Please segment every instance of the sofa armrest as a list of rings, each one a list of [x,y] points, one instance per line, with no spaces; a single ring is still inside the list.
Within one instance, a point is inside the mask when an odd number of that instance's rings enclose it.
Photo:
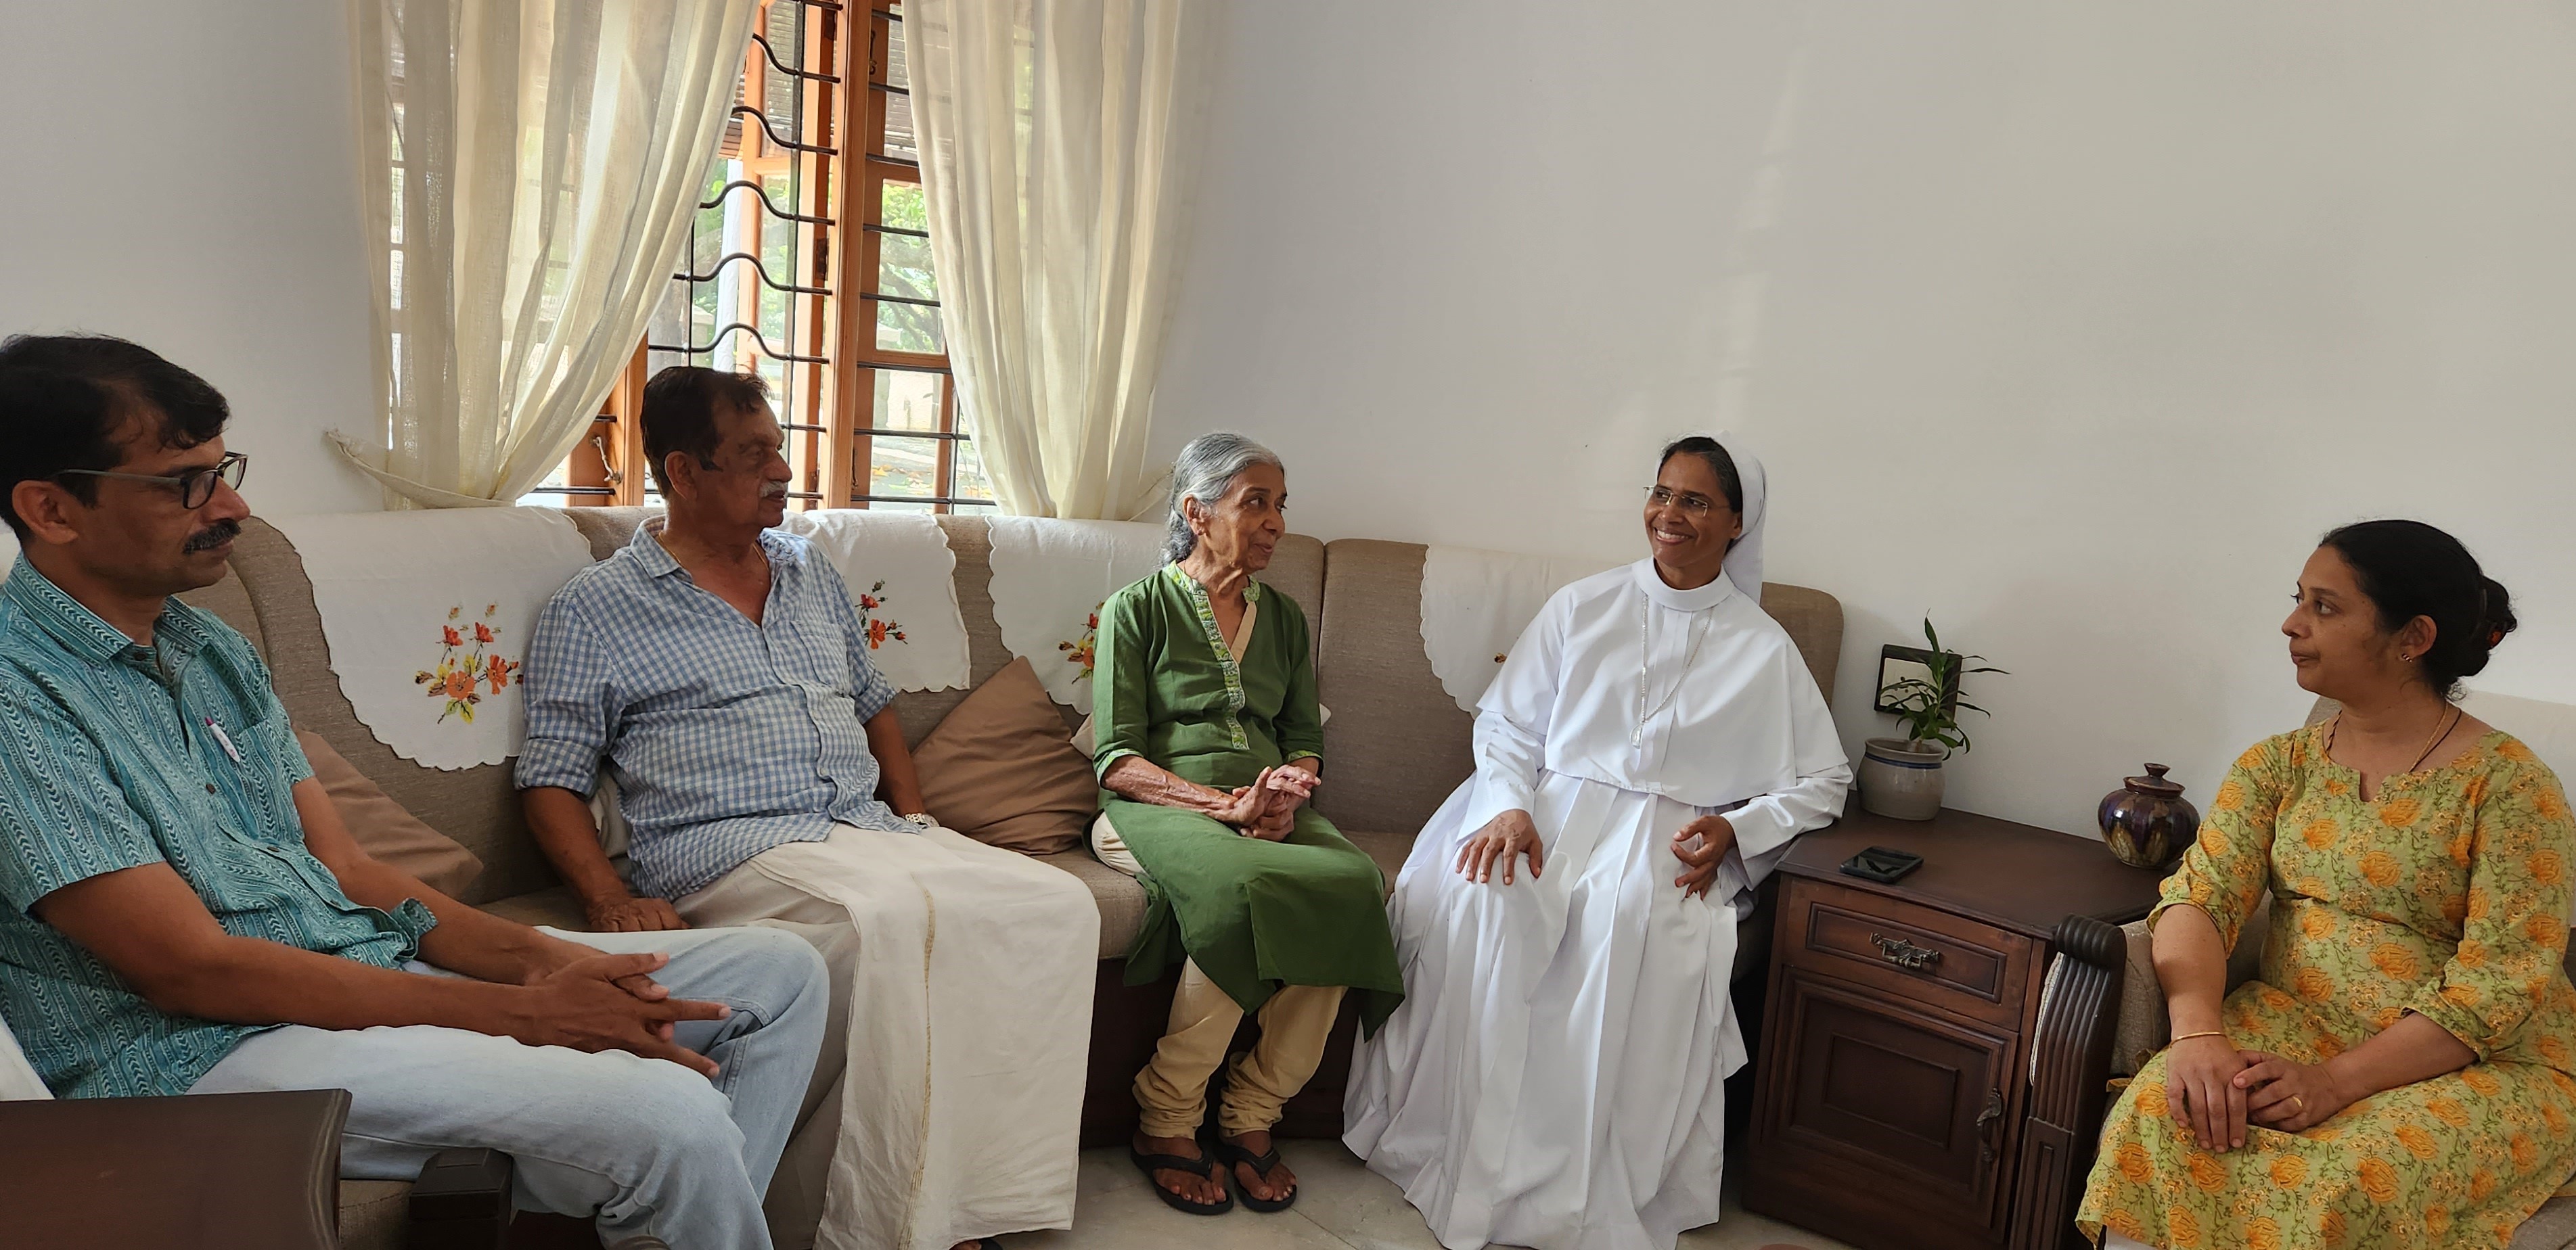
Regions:
[[[2121,1076],[2133,1075],[2169,1039],[2170,1027],[2164,995],[2153,966],[2151,933],[2142,919],[2122,927],[2126,942],[2126,967],[2112,1057],[2112,1073]],[[2259,974],[2262,953],[2268,934],[2273,909],[2271,896],[2266,893],[2249,916],[2228,959],[2227,984],[2230,991]]]
[[[335,1250],[337,1198],[341,1135],[351,1100],[346,1090],[315,1090],[146,1098],[42,1100],[0,1103],[0,1210],[6,1210],[6,1239],[13,1250],[109,1246],[144,1250],[226,1244],[297,1250]]]
[[[2013,1224],[2007,1244],[2013,1250],[2073,1250],[2087,1245],[2072,1221],[2095,1150],[2111,1061],[2112,1038],[2126,975],[2127,953],[2123,930],[2090,917],[2070,915],[2059,924],[2052,941],[2057,952],[2044,987],[2039,1017],[2033,1032],[2029,1091],[2018,1150]]]

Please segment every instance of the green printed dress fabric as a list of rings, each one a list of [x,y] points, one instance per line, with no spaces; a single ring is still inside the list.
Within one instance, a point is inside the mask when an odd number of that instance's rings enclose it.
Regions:
[[[1279,843],[1248,837],[1209,817],[1180,809],[1133,802],[1103,792],[1104,813],[1143,868],[1148,912],[1129,958],[1130,983],[1149,981],[1188,958],[1248,1012],[1285,985],[1348,986],[1359,994],[1363,1024],[1372,1033],[1403,996],[1384,906],[1384,880],[1375,864],[1311,807],[1301,808],[1290,836]],[[1300,758],[1320,758],[1322,734],[1310,629],[1302,610],[1284,594],[1255,582],[1246,589],[1258,608],[1239,663],[1226,645],[1203,588],[1173,564],[1119,591],[1101,609],[1094,679],[1096,764],[1103,774],[1119,759],[1134,754],[1191,782],[1226,789],[1250,784],[1264,769]]]

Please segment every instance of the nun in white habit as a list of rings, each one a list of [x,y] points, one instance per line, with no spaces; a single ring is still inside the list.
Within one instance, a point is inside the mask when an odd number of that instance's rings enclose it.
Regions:
[[[1760,606],[1764,475],[1757,460],[1710,437],[1688,437],[1665,449],[1643,516],[1650,557],[1561,588],[1523,633],[1478,706],[1474,772],[1421,830],[1389,905],[1407,999],[1356,1058],[1344,1141],[1376,1171],[1399,1184],[1445,1247],[1467,1250],[1492,1242],[1551,1250],[1672,1250],[1679,1232],[1718,1220],[1725,1078],[1747,1059],[1728,993],[1739,919],[1794,838],[1839,816],[1852,777],[1820,692],[1789,636]]]

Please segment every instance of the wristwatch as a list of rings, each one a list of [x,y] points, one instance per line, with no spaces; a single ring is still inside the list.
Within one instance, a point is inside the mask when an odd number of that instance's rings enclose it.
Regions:
[[[923,829],[935,828],[938,822],[932,815],[925,813],[910,813],[904,814],[901,818]]]

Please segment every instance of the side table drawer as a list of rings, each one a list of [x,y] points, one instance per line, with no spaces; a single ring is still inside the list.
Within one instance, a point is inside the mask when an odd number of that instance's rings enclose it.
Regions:
[[[1875,893],[1806,879],[1793,879],[1783,901],[1780,942],[1785,962],[2019,1031],[2026,1006],[2034,942],[2027,937],[1955,915]]]

